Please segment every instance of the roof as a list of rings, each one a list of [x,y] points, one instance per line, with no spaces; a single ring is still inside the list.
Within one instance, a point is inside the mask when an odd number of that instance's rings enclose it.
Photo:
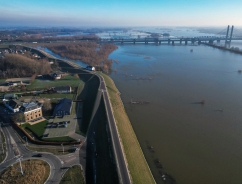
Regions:
[[[53,114],[55,115],[59,110],[64,111],[70,112],[72,104],[72,100],[70,99],[65,98],[61,100],[60,100],[58,104],[56,106]]]
[[[12,108],[13,109],[14,109],[19,107],[18,102],[14,100],[9,100],[11,101],[7,101],[6,104]]]
[[[5,94],[4,97],[4,99],[9,99],[18,97],[16,95],[16,94]]]
[[[87,66],[85,67],[87,68],[92,68],[94,66],[89,66],[91,65]]]
[[[27,112],[38,108],[41,106],[38,106],[38,104],[34,102],[29,102],[31,103],[23,103],[23,104],[20,109],[22,112]]]

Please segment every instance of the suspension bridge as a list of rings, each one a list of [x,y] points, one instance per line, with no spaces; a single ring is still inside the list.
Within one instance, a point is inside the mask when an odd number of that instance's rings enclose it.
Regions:
[[[174,45],[176,43],[180,43],[180,44],[184,43],[186,45],[189,43],[193,44],[197,44],[206,43],[212,44],[215,42],[220,43],[220,41],[224,41],[224,47],[226,48],[230,48],[231,42],[234,40],[242,40],[242,32],[240,29],[239,31],[241,34],[241,36],[236,35],[236,36],[233,35],[235,28],[234,30],[234,26],[231,27],[231,31],[229,26],[225,29],[215,34],[213,35],[215,36],[209,36],[189,37],[169,37],[163,38],[165,37],[159,38],[129,38],[125,39],[121,38],[115,38],[101,39],[99,40],[103,43],[118,43],[122,44],[127,43],[134,43],[132,44],[140,43],[144,43],[146,44],[151,43],[155,43],[158,45],[162,43],[166,43]]]

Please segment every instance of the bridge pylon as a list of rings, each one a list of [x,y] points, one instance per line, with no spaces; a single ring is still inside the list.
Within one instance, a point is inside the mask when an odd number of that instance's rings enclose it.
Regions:
[[[230,37],[228,45],[229,49],[231,44],[233,34],[234,26],[232,26],[231,30]]]
[[[230,26],[228,24],[227,30],[225,42],[225,46],[223,47],[227,47],[228,39],[229,30]]]

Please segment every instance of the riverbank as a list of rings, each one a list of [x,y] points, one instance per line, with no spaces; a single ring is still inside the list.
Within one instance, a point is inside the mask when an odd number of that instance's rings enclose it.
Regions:
[[[132,182],[135,184],[135,183],[139,184],[143,183],[145,184],[149,183],[150,184],[155,183],[155,181],[150,170],[142,151],[130,121],[125,111],[119,92],[111,78],[106,75],[102,73],[98,73],[104,78],[108,91],[108,92],[113,110],[114,115],[117,125],[120,137],[121,137],[122,143],[126,157],[127,162],[128,164],[128,168],[132,178]]]
[[[232,52],[233,53],[242,54],[242,50],[228,48],[221,46],[216,45],[207,43],[202,43],[205,45],[209,46],[223,50]]]

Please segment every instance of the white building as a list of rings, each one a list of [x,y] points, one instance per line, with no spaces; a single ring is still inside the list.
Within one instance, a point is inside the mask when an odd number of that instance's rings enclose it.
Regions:
[[[86,69],[90,71],[95,71],[95,67],[91,66],[87,66]]]

